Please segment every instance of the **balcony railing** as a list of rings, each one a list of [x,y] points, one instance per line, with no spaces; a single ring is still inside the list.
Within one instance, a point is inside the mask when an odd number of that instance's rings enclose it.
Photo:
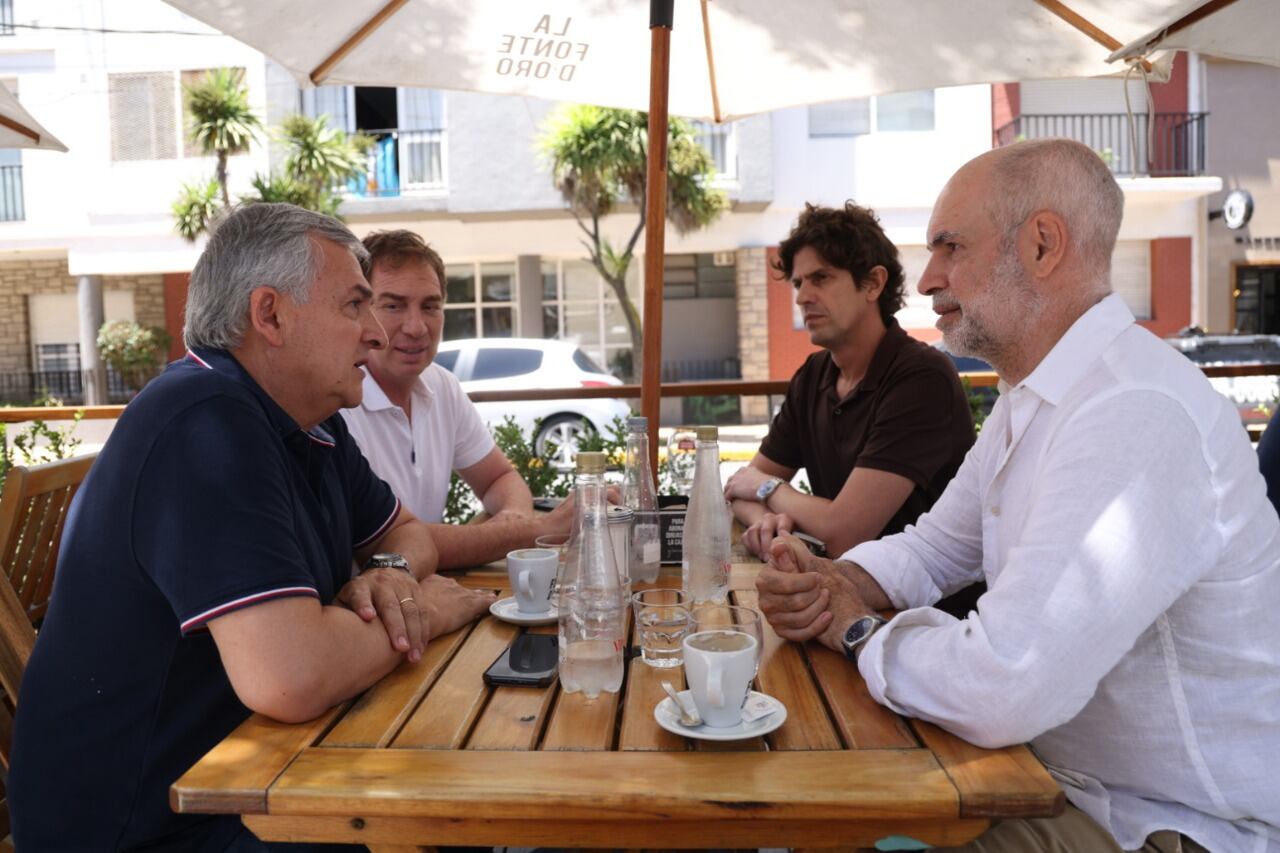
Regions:
[[[352,179],[344,189],[347,194],[359,197],[392,197],[407,193],[442,189],[444,185],[444,131],[440,129],[418,130],[388,129],[384,130],[363,130],[364,134],[375,137],[376,143],[369,153],[367,174],[360,178]]]
[[[0,166],[0,222],[25,220],[23,177],[21,164]]]
[[[84,381],[80,370],[55,370],[33,371],[15,370],[0,372],[0,404],[29,405],[39,400],[55,398],[69,404],[83,403],[84,398]],[[114,370],[107,369],[107,383],[108,401],[115,403],[125,403],[131,398],[132,391]]]
[[[1022,115],[994,131],[994,146],[1001,147],[1023,139],[1059,137],[1077,140],[1098,152],[1118,176],[1134,174],[1153,177],[1197,176],[1205,173],[1205,144],[1207,113],[1156,113],[1152,124],[1144,111],[1132,115],[1138,150],[1133,149],[1129,115],[1123,113]]]

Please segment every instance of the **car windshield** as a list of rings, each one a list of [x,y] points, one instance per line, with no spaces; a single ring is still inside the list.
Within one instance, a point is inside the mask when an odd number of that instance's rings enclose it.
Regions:
[[[506,347],[494,347],[478,349],[474,366],[470,380],[484,380],[524,375],[538,370],[542,362],[542,351],[537,349]]]
[[[449,351],[441,351],[437,353],[434,362],[450,372],[453,373],[457,361],[459,350],[451,350]]]
[[[608,373],[602,369],[581,349],[575,349],[573,356],[573,360],[576,366],[584,372],[602,374]]]

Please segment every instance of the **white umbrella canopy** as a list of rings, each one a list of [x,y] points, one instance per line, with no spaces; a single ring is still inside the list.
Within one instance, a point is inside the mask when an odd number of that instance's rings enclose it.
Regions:
[[[1107,64],[1107,55],[1187,4],[1182,0],[969,0],[811,0],[787,5],[774,0],[676,0],[671,35],[669,113],[721,121],[785,107],[880,93],[988,82],[1105,75],[1124,68]],[[467,0],[167,0],[187,14],[266,53],[304,82],[439,88],[509,94],[647,110],[649,106],[649,3],[641,0]]]
[[[65,152],[69,150],[60,141],[46,130],[27,112],[13,95],[4,87],[0,85],[0,148],[36,148]]]
[[[1157,26],[1112,55],[1113,61],[1142,55],[1154,50],[1181,49],[1218,57],[1280,66],[1280,5],[1274,0],[1191,0],[1175,13],[1157,22]]]
[[[1179,0],[813,0],[787,4],[769,0],[465,0],[165,0],[187,14],[268,54],[304,83],[425,87],[529,96],[649,111],[650,145],[646,213],[642,412],[656,425],[659,408],[667,114],[723,121],[780,108],[889,92],[1004,81],[1095,76],[1124,72],[1124,63],[1108,64],[1108,54],[1197,3]],[[1148,79],[1165,80],[1171,59],[1141,57]],[[1233,0],[1207,0],[1215,7]]]

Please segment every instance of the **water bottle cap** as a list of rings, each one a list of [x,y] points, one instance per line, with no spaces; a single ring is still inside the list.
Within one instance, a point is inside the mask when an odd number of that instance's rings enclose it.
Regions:
[[[641,416],[632,416],[627,419],[627,425],[628,429],[633,431],[640,430],[647,430],[648,426],[648,421],[647,417]]]
[[[582,451],[577,454],[576,461],[578,473],[586,473],[597,474],[605,472],[607,465],[607,454],[599,451]]]
[[[696,427],[696,436],[699,441],[718,441],[718,426],[710,425],[712,426],[700,426]]]

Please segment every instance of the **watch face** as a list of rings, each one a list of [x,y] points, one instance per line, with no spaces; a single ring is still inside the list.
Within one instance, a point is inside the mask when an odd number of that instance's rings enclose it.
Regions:
[[[875,620],[870,617],[863,617],[852,623],[845,633],[844,641],[846,645],[853,645],[864,639],[876,624]]]

